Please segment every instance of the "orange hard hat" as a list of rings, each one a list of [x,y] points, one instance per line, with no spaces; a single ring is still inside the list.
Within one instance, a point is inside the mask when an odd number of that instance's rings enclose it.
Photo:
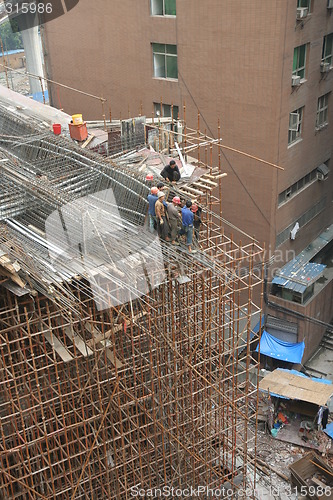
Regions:
[[[191,207],[191,211],[193,212],[197,212],[198,210],[198,206],[195,204],[194,203]]]
[[[158,192],[158,188],[156,187],[152,187],[151,190],[151,194],[157,194]]]
[[[181,202],[180,198],[176,196],[172,199],[172,202],[176,204],[180,204]]]
[[[147,174],[146,176],[146,180],[149,181],[149,180],[153,180],[153,174]]]

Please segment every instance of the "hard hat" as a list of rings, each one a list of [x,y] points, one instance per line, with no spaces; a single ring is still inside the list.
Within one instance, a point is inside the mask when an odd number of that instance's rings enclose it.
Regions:
[[[197,212],[198,210],[198,206],[195,204],[194,203],[191,207],[191,211],[193,212]]]
[[[153,180],[153,174],[147,174],[146,177],[147,182],[148,181]]]
[[[158,198],[164,197],[165,195],[166,194],[161,191],[159,191],[157,197],[158,195]]]
[[[172,202],[176,204],[180,204],[181,202],[180,198],[176,196],[172,199]]]
[[[155,196],[158,192],[158,188],[156,187],[152,187],[151,190],[151,194],[155,194]]]

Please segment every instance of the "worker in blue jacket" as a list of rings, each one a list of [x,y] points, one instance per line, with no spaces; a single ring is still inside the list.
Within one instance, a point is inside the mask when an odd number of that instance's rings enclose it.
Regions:
[[[196,250],[192,250],[193,230],[194,215],[192,211],[190,209],[192,205],[192,201],[188,200],[185,205],[182,209],[181,211],[182,217],[182,227],[179,234],[182,235],[186,235],[186,244],[188,248],[189,252],[193,253],[197,251]]]

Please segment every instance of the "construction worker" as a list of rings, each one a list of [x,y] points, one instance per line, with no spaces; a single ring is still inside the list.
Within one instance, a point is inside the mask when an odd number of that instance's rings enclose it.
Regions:
[[[179,169],[174,160],[171,160],[169,164],[165,166],[160,175],[166,180],[167,180],[174,184],[180,179],[181,175]]]
[[[194,215],[194,219],[193,224],[194,228],[195,242],[198,247],[199,236],[199,232],[201,224],[202,224],[201,215],[202,210],[197,204],[193,203],[191,207],[191,211],[192,211]]]
[[[188,251],[192,253],[196,252],[196,250],[192,250],[193,230],[194,213],[190,210],[192,203],[189,199],[181,210],[182,214],[182,229],[181,229],[179,234],[182,235],[186,235],[186,244],[188,248]]]
[[[157,225],[158,233],[161,238],[166,241],[170,241],[168,236],[169,232],[169,227],[168,222],[166,216],[166,209],[164,205],[165,197],[165,195],[163,191],[159,191],[157,195],[159,197],[158,198],[155,204],[155,210],[157,221]]]
[[[147,199],[149,204],[148,207],[149,228],[149,230],[152,234],[157,228],[157,222],[155,210],[155,205],[158,198],[157,193],[158,195],[158,189],[157,187],[153,187],[151,188],[151,192],[148,196]]]
[[[176,239],[178,232],[178,224],[181,219],[181,215],[179,211],[179,207],[181,203],[181,201],[179,197],[175,196],[172,200],[172,203],[169,203],[167,207],[168,220],[169,220],[170,233],[171,243],[174,245],[179,245],[179,244],[176,240]]]

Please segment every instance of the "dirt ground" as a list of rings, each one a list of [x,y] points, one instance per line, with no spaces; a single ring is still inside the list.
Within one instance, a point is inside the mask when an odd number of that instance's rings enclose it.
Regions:
[[[8,75],[8,86],[7,83],[6,75],[4,72],[0,73],[0,84],[4,86],[8,87],[12,90],[24,95],[29,95],[30,93],[29,80],[26,74],[17,73],[9,70]],[[21,70],[22,72],[25,70]]]

